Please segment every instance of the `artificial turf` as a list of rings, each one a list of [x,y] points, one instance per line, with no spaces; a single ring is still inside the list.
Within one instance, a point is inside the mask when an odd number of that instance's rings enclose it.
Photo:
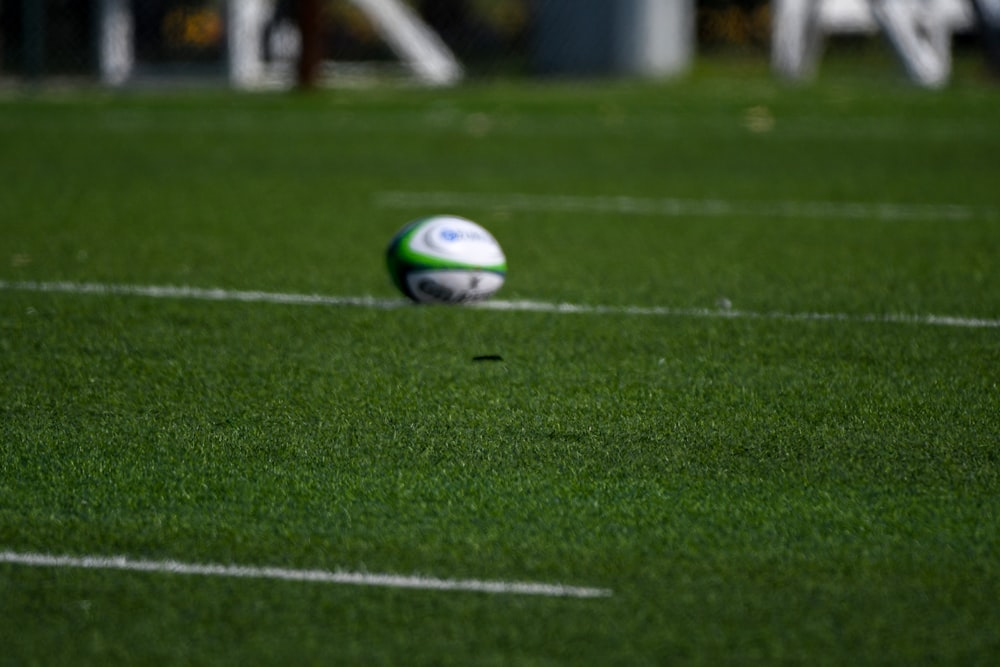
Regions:
[[[610,588],[610,598],[566,599],[0,564],[0,664],[218,663],[489,664],[994,664],[1000,655],[1000,327],[997,89],[976,80],[928,93],[888,78],[840,75],[794,89],[757,70],[704,67],[676,82],[497,82],[435,91],[389,88],[286,94],[73,92],[7,97],[0,107],[0,551],[559,583]],[[604,307],[608,310],[500,310],[400,305],[384,268],[383,246],[406,220],[434,212],[462,213],[491,229],[507,253],[510,271],[501,300]],[[56,283],[167,286],[374,298],[393,307],[309,305],[38,289]],[[430,211],[415,202],[429,193],[464,203],[458,210]],[[554,197],[577,197],[572,210],[530,205]],[[604,197],[646,202],[645,210],[601,206]]]

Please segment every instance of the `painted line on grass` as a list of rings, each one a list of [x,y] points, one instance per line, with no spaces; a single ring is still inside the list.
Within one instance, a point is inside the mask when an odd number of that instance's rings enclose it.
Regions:
[[[626,306],[595,306],[527,301],[506,301],[498,300],[485,302],[475,307],[483,309],[592,314],[611,314],[643,316],[777,320],[800,321],[840,321],[845,322],[910,324],[968,328],[1000,328],[1000,319],[975,318],[933,315],[829,313],[813,312],[789,313],[777,311],[761,312],[722,308],[717,309]]]
[[[0,290],[104,296],[135,296],[164,299],[260,303],[299,305],[349,306],[378,309],[390,309],[408,306],[410,302],[403,299],[381,299],[370,297],[346,297],[311,294],[271,292],[248,290],[233,290],[217,288],[201,288],[185,286],[168,286],[95,283],[86,283],[67,281],[0,281]]]
[[[343,571],[311,570],[268,567],[188,563],[171,560],[149,560],[133,559],[123,556],[71,556],[5,551],[0,553],[0,562],[33,567],[74,568],[218,577],[259,579],[435,591],[544,596],[549,597],[592,598],[610,597],[614,593],[609,589],[534,582],[516,582],[467,579],[446,579],[430,577]]]
[[[776,311],[762,312],[725,308],[686,308],[592,305],[521,300],[492,300],[467,307],[488,310],[566,314],[741,319],[905,324],[965,328],[1000,329],[1000,319],[927,314],[859,314],[808,312],[792,313]],[[148,298],[304,305],[388,309],[419,307],[404,299],[384,299],[371,297],[329,296],[325,295],[170,286],[64,282],[0,281],[0,290],[104,296],[136,296]]]
[[[588,214],[611,213],[625,215],[676,217],[704,217],[743,216],[772,218],[843,219],[849,220],[916,221],[927,220],[962,221],[979,218],[993,219],[1000,217],[996,208],[980,208],[959,204],[915,204],[879,202],[783,201],[759,202],[712,199],[650,198],[627,196],[544,195],[521,193],[489,193],[434,191],[429,192],[383,191],[374,194],[374,205],[385,208],[402,208],[419,207],[445,209],[466,208],[480,210],[494,210],[575,213]]]

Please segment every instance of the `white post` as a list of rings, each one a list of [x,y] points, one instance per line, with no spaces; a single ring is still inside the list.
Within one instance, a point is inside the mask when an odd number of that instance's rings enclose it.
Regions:
[[[613,45],[616,68],[621,71],[643,75],[671,75],[683,72],[689,65],[694,50],[695,34],[694,0],[617,0],[616,7],[619,15],[615,16],[619,31]]]
[[[134,23],[128,0],[101,0],[99,10],[99,67],[101,81],[107,85],[118,86],[126,82],[130,76],[134,67]]]
[[[771,66],[778,74],[787,78],[798,80],[812,77],[816,70],[823,42],[823,34],[820,28],[820,3],[816,0],[772,0],[772,33]]]
[[[263,28],[268,17],[267,10],[269,3],[264,0],[229,0],[226,5],[227,41],[227,68],[230,84],[238,88],[252,88],[261,85],[264,72],[264,65],[262,55]]]

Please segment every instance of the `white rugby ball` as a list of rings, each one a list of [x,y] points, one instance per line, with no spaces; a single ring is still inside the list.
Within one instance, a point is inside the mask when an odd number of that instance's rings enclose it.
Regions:
[[[497,240],[483,227],[465,218],[451,215],[434,215],[412,221],[403,227],[391,240],[387,249],[387,265],[393,283],[409,298],[420,303],[460,304],[481,301],[494,295],[504,283],[506,272],[506,258]]]

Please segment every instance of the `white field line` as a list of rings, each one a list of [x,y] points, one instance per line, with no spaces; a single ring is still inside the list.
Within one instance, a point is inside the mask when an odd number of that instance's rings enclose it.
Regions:
[[[464,307],[488,310],[593,315],[611,315],[803,321],[832,321],[866,323],[883,323],[993,329],[1000,329],[1000,319],[943,315],[885,314],[859,314],[808,312],[790,313],[777,311],[761,312],[731,309],[686,308],[592,305],[521,300],[492,300]],[[419,307],[404,299],[385,299],[357,296],[329,296],[325,295],[168,286],[64,282],[12,281],[0,280],[0,291],[18,291],[105,296],[136,296],[148,298],[281,304],[388,309]]]
[[[879,202],[781,201],[773,202],[731,201],[715,199],[648,198],[628,196],[541,195],[520,193],[430,192],[385,191],[374,194],[374,205],[385,208],[401,208],[420,207],[443,209],[461,209],[551,212],[591,214],[608,213],[626,215],[673,217],[707,217],[740,216],[775,218],[870,220],[894,221],[899,220],[917,220],[961,221],[979,218],[996,219],[1000,211],[993,208],[980,208],[959,204],[914,204]]]
[[[493,300],[465,307],[488,310],[580,314],[743,319],[762,319],[804,321],[876,322],[972,328],[1000,328],[1000,319],[936,315],[823,313],[815,312],[788,313],[775,311],[762,312],[728,309],[686,308],[592,305],[521,300]],[[341,296],[170,286],[64,282],[8,281],[0,280],[0,290],[107,296],[137,296],[149,298],[282,304],[291,305],[317,305],[382,309],[417,307],[405,299],[382,299],[371,297]]]
[[[187,563],[171,560],[158,561],[133,559],[123,556],[84,556],[80,557],[6,551],[0,553],[0,563],[37,567],[72,568],[206,576],[336,584],[437,591],[546,596],[552,597],[590,598],[609,597],[614,593],[608,589],[533,582],[516,582],[469,579],[445,579],[430,577],[339,571],[290,569],[286,568]]]
[[[347,297],[310,294],[288,293],[192,287],[68,282],[8,281],[0,280],[0,290],[106,296],[137,296],[151,298],[208,301],[219,301],[300,305],[350,306],[377,309],[390,309],[408,306],[410,302],[403,299],[379,299],[371,297]]]

